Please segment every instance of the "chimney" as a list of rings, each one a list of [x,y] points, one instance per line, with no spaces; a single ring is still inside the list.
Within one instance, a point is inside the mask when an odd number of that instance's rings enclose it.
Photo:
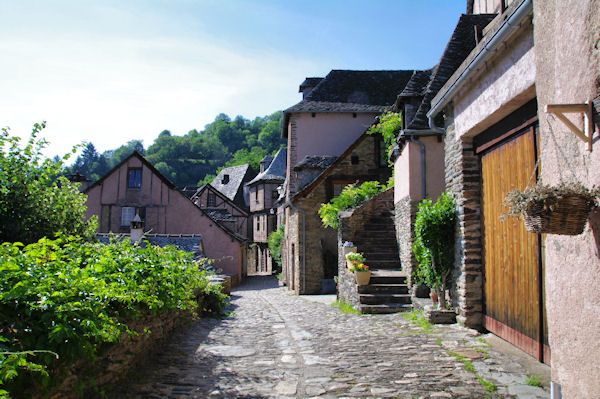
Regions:
[[[323,79],[324,78],[316,77],[307,77],[304,82],[300,85],[299,90],[299,92],[303,94],[303,101],[312,91]]]
[[[130,240],[133,242],[139,242],[141,239],[143,235],[143,231],[144,223],[136,212],[136,214],[133,220],[131,221],[130,226]]]

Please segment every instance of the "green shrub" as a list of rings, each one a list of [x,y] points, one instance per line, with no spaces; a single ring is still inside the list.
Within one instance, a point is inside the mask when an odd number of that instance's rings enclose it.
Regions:
[[[3,128],[0,134],[0,242],[9,241],[17,241],[25,243],[32,243],[45,236],[52,238],[58,233],[92,237],[96,229],[96,218],[85,222],[85,194],[80,193],[77,186],[61,176],[63,163],[71,154],[66,155],[62,158],[55,161],[43,158],[42,151],[46,145],[46,141],[37,137],[46,124],[36,124],[26,145],[21,147],[19,137],[10,137],[8,128]]]
[[[343,210],[355,208],[386,189],[387,188],[376,181],[367,181],[358,186],[352,184],[345,186],[339,196],[334,198],[328,203],[321,205],[318,211],[322,222],[325,227],[330,227],[337,228],[339,224],[339,217],[338,213]]]
[[[271,232],[268,236],[267,240],[268,246],[271,256],[278,266],[280,269],[282,265],[281,258],[281,250],[282,244],[284,237],[284,226],[282,223],[277,229]]]
[[[452,269],[454,257],[454,235],[456,217],[453,199],[447,193],[443,193],[434,204],[431,199],[425,199],[419,204],[414,227],[415,237],[413,244],[413,252],[419,264],[416,274],[417,280],[426,284],[437,291],[441,307],[445,308],[445,293],[447,279]]]
[[[225,297],[216,286],[210,285],[207,278],[208,272],[200,271],[190,255],[171,247],[158,248],[147,243],[143,246],[132,244],[129,240],[113,241],[108,245],[86,242],[76,237],[62,237],[55,240],[45,238],[24,247],[22,243],[3,243],[0,247],[0,334],[4,340],[4,352],[18,352],[36,350],[52,351],[59,355],[59,361],[50,353],[36,353],[35,363],[49,368],[51,375],[41,379],[45,384],[58,382],[59,370],[78,359],[93,359],[106,345],[117,342],[122,333],[131,333],[128,323],[143,316],[175,311],[210,313],[221,312],[225,305]],[[0,364],[0,378],[6,382],[6,361]],[[18,391],[21,380],[9,385]],[[15,369],[9,375],[14,377]]]

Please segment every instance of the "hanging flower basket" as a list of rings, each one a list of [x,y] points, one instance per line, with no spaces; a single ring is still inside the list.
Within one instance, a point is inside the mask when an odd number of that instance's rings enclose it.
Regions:
[[[545,209],[544,204],[540,203],[532,204],[523,214],[524,223],[527,231],[537,233],[544,233],[568,235],[580,235],[584,230],[591,207],[585,197],[576,195],[568,195],[558,199],[553,209]]]
[[[567,235],[578,235],[582,233],[585,227],[589,212],[597,203],[598,189],[588,189],[580,183],[562,183],[556,186],[547,186],[539,183],[535,186],[526,188],[523,192],[513,190],[507,194],[504,204],[510,208],[502,217],[513,216],[519,218],[522,214],[526,230],[535,233],[543,233]]]

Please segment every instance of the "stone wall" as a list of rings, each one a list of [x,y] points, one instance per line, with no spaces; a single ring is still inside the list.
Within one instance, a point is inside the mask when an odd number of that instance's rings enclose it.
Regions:
[[[348,271],[344,254],[343,245],[345,241],[355,242],[361,229],[369,219],[387,209],[388,204],[393,201],[394,189],[390,188],[374,197],[357,208],[339,213],[339,223],[337,240],[338,250],[338,300],[349,303],[355,308],[358,309],[359,302],[358,287],[353,274]]]
[[[412,244],[414,236],[414,232],[413,227],[418,207],[418,201],[412,201],[408,195],[395,203],[394,215],[394,219],[396,231],[396,237],[398,244],[400,260],[402,265],[402,269],[407,273],[407,280],[410,288],[412,286],[412,272],[417,266],[416,260],[412,251]]]
[[[66,399],[94,396],[95,387],[109,386],[119,381],[145,359],[152,349],[159,345],[176,328],[192,320],[191,314],[187,312],[174,312],[157,315],[147,316],[129,323],[131,330],[136,331],[137,335],[122,334],[121,338],[118,343],[111,344],[94,359],[93,364],[86,360],[77,361],[66,370],[66,377],[58,386],[52,389],[49,395],[34,394],[33,397],[58,397]],[[77,394],[75,387],[79,387],[83,384],[83,395]],[[145,328],[151,333],[144,333]],[[90,381],[94,382],[92,387]]]
[[[144,239],[154,245],[161,247],[172,245],[183,251],[199,255],[200,251],[199,247],[201,240],[201,235],[197,234],[188,234],[190,235],[182,234],[177,235],[155,234],[144,235]],[[108,244],[110,235],[105,233],[97,233],[96,237],[102,244]],[[129,237],[129,234],[121,234],[117,237]]]
[[[445,157],[446,181],[446,188],[452,193],[457,209],[457,216],[454,269],[449,283],[450,298],[453,305],[459,309],[458,321],[471,328],[480,328],[482,324],[483,300],[483,278],[481,230],[481,212],[480,207],[481,195],[479,162],[469,138],[457,139],[455,135],[454,122],[452,115],[452,111],[449,106],[445,112],[446,116]]]

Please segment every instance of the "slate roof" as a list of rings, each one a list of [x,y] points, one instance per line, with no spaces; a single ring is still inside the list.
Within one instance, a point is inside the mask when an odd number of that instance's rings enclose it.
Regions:
[[[245,208],[247,207],[243,190],[244,184],[256,176],[256,174],[248,164],[245,164],[237,166],[229,167],[222,169],[218,176],[209,184],[237,205]],[[225,175],[229,175],[229,180],[227,183],[223,183]]]
[[[396,70],[368,71],[346,70],[332,70],[306,97],[307,101],[347,103],[378,105],[390,105],[394,103],[397,95],[405,86],[414,72],[413,70]]]
[[[333,70],[318,83],[304,98],[301,102],[285,110],[282,125],[282,137],[287,137],[287,127],[290,113],[310,112],[347,113],[361,112],[368,113],[381,113],[393,105],[398,94],[402,91],[413,74],[415,70],[392,70],[370,71],[346,70]],[[313,78],[307,78],[301,86],[301,91],[304,84],[310,82],[314,83]]]
[[[285,180],[285,175],[287,163],[287,149],[283,148],[278,151],[268,167],[265,171],[260,173],[253,179],[245,185],[251,185],[260,182],[267,182],[280,183]]]
[[[403,90],[398,96],[399,98],[408,97],[415,97],[424,95],[430,80],[434,68],[422,71],[415,71],[411,78]]]
[[[470,15],[462,14],[447,44],[437,65],[430,70],[430,77],[425,87],[423,85],[424,74],[419,76],[414,76],[414,80],[411,85],[412,89],[406,91],[406,95],[416,93],[420,91],[423,99],[413,119],[407,123],[406,129],[428,129],[429,125],[428,121],[427,114],[431,107],[431,101],[468,55],[476,47],[475,31],[474,27],[477,26],[480,32],[495,18],[496,14],[472,14]],[[405,93],[402,91],[401,96]]]
[[[304,159],[294,166],[293,170],[312,169],[325,169],[329,167],[337,158],[336,156],[324,155],[320,156],[305,156]]]
[[[320,77],[307,77],[304,82],[301,83],[299,87],[299,92],[302,92],[304,89],[314,87],[318,85],[324,78]]]
[[[204,209],[204,212],[212,218],[213,220],[220,221],[228,222],[235,221],[235,219],[231,213],[228,210],[224,209]]]

